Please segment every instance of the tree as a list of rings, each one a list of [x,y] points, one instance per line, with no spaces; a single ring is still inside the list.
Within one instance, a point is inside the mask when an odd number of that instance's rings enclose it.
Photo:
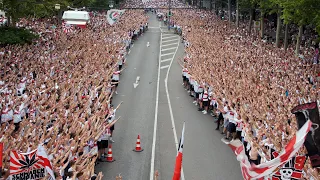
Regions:
[[[236,0],[236,26],[239,27],[239,0]]]
[[[259,0],[242,0],[240,1],[239,2],[239,9],[244,10],[249,10],[250,19],[249,22],[248,29],[250,35],[252,27],[252,26],[254,18],[255,10],[255,9],[257,5],[257,1]]]
[[[7,19],[12,19],[12,22],[8,24],[14,25],[18,18],[32,16],[38,18],[47,17],[51,17],[57,13],[54,8],[55,4],[60,4],[61,8],[63,9],[67,9],[67,6],[78,7],[85,7],[89,6],[95,2],[97,0],[6,0],[2,2],[5,10],[10,18]]]
[[[276,47],[278,47],[279,49],[280,45],[280,41],[281,27],[282,26],[281,23],[281,13],[282,13],[281,9],[278,9],[277,16],[277,22],[276,37]]]
[[[317,1],[313,0],[273,0],[283,9],[282,12],[282,17],[284,21],[285,24],[288,24],[292,22],[298,25],[299,27],[299,32],[297,36],[296,48],[295,52],[297,55],[299,54],[301,38],[302,36],[304,24],[305,25],[315,22],[317,17],[317,12],[319,12],[319,7],[318,10],[319,4]]]

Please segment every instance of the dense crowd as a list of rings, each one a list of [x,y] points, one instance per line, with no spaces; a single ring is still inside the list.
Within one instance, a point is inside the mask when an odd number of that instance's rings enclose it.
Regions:
[[[168,8],[169,6],[169,4],[167,0],[131,0],[127,0],[124,6],[124,8]],[[171,0],[170,7],[175,8],[191,8],[191,6],[188,6],[181,1],[177,0]]]
[[[13,45],[0,48],[1,72],[0,86],[1,107],[1,137],[0,141],[4,143],[3,160],[3,178],[7,178],[9,174],[9,154],[12,149],[20,152],[30,152],[30,150],[36,149],[38,144],[43,144],[52,163],[54,170],[57,179],[102,179],[102,173],[96,174],[94,170],[95,164],[103,157],[108,144],[108,138],[112,141],[112,133],[116,119],[115,114],[117,108],[112,107],[112,96],[116,91],[116,87],[119,82],[121,68],[125,61],[126,52],[130,47],[132,37],[137,36],[145,28],[148,18],[142,10],[127,10],[114,26],[109,25],[104,14],[98,13],[91,17],[91,21],[85,29],[75,28],[73,32],[65,33],[60,25],[55,26],[53,20],[47,19],[40,20],[30,19],[22,19],[16,24],[20,27],[26,27],[41,37],[31,45]]]
[[[320,73],[319,58],[319,50],[317,46],[312,49],[302,49],[303,60],[294,55],[294,47],[290,46],[288,52],[280,48],[275,48],[273,44],[266,43],[253,34],[249,34],[247,30],[243,29],[231,28],[227,21],[222,21],[211,12],[200,10],[174,10],[171,25],[182,27],[186,55],[181,65],[183,69],[182,75],[185,88],[194,98],[194,104],[199,106],[199,110],[206,114],[211,111],[211,115],[217,116],[217,131],[222,125],[222,133],[228,139],[239,138],[243,141],[249,151],[250,162],[256,164],[270,160],[270,148],[280,152],[295,134],[298,128],[294,115],[290,112],[293,107],[303,103],[316,101],[320,106]],[[311,174],[315,177],[320,177],[315,169],[310,168],[310,164],[306,163],[307,179]],[[306,151],[303,147],[298,153],[305,155]]]

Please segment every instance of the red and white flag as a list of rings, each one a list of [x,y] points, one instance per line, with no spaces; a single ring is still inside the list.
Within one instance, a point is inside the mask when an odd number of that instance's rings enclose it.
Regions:
[[[17,179],[23,179],[32,180],[43,179],[48,173],[51,179],[49,180],[55,180],[55,178],[52,166],[47,155],[43,146],[39,145],[37,149],[27,153],[19,153],[16,151],[11,151],[10,154],[10,177],[12,180]]]
[[[70,24],[66,24],[68,23],[63,22],[62,27],[63,25],[63,30],[66,34],[67,33],[73,32],[73,26]]]
[[[178,153],[176,159],[175,167],[174,172],[173,178],[171,179],[176,180],[180,180],[181,175],[182,163],[183,150],[184,138],[185,122],[183,125],[182,133],[179,144]]]
[[[292,159],[303,145],[305,140],[306,136],[310,130],[312,123],[309,119],[303,126],[289,142],[283,151],[276,158],[264,163],[257,165],[252,164],[252,166],[250,163],[247,156],[246,156],[244,147],[241,141],[240,140],[236,140],[229,142],[222,141],[229,145],[231,149],[235,152],[238,161],[240,161],[240,164],[243,177],[245,180],[249,180],[262,179],[267,176],[271,175],[273,173],[278,170],[278,167],[282,167],[286,162]]]

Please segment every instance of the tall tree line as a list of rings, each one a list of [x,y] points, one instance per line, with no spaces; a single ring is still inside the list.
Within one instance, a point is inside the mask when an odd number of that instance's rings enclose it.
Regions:
[[[239,26],[239,19],[240,14],[249,16],[249,21],[248,28],[249,34],[252,30],[253,22],[255,19],[256,21],[260,20],[260,35],[262,39],[265,34],[265,25],[264,18],[268,15],[272,14],[276,14],[276,39],[275,44],[277,48],[281,46],[280,42],[281,32],[284,31],[284,36],[283,43],[286,50],[288,47],[288,41],[289,37],[288,32],[290,24],[294,24],[298,26],[298,33],[296,36],[296,54],[299,54],[299,50],[304,29],[308,25],[312,25],[320,36],[320,5],[319,0],[211,0],[211,8],[217,12],[221,9],[227,9],[230,23],[235,22],[236,26]],[[260,19],[256,19],[256,12],[260,12]],[[232,12],[234,12],[236,17],[232,19]],[[282,26],[286,27],[283,30]],[[319,42],[319,38],[317,41]]]

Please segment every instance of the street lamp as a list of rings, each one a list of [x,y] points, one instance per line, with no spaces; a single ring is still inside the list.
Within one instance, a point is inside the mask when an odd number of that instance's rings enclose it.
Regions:
[[[57,19],[58,17],[58,24],[61,24],[61,15],[60,8],[61,10],[60,4],[55,4],[55,10],[59,11],[58,12]]]
[[[60,4],[55,4],[55,8],[56,10],[60,10]]]

